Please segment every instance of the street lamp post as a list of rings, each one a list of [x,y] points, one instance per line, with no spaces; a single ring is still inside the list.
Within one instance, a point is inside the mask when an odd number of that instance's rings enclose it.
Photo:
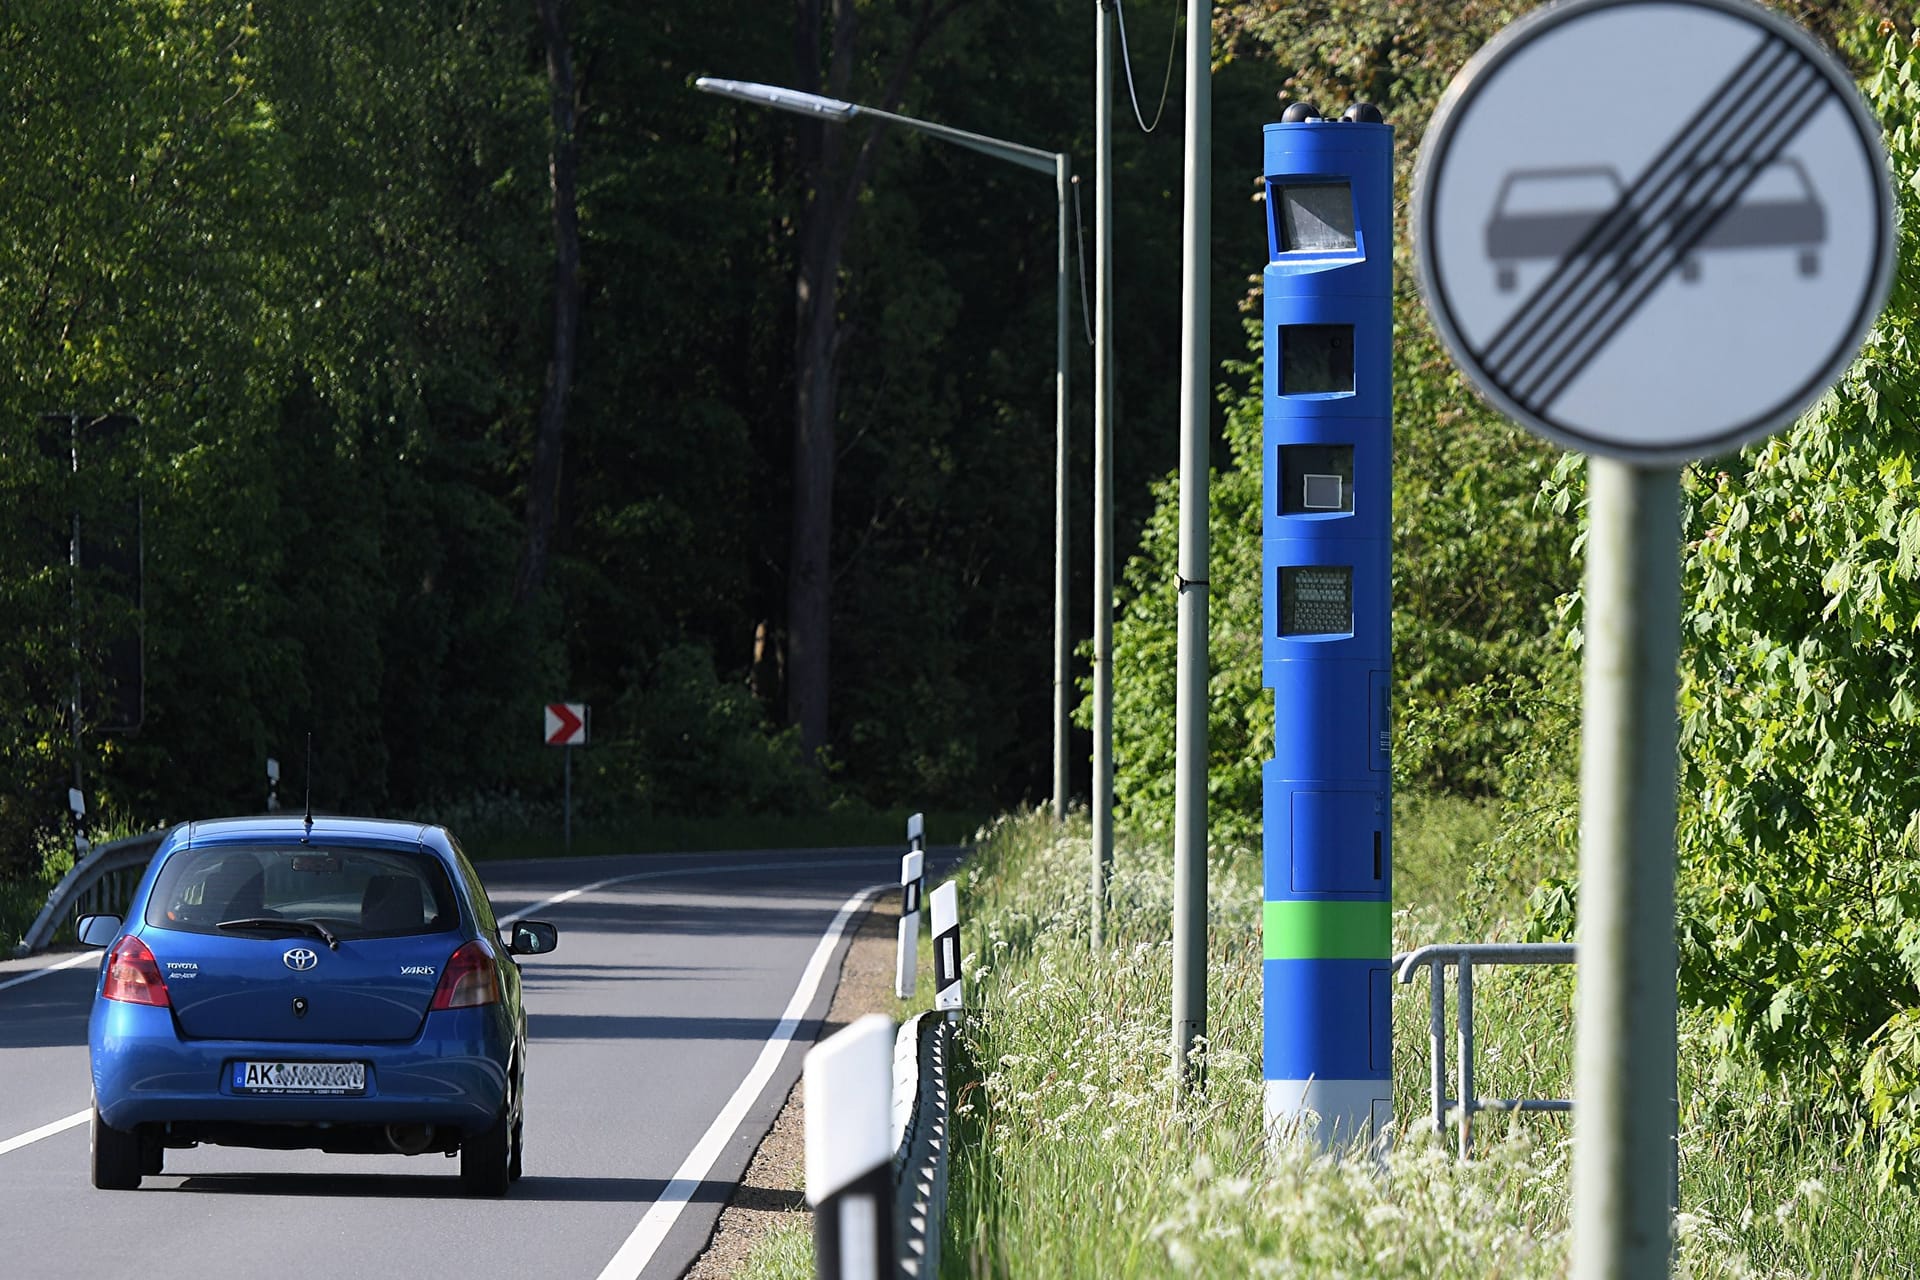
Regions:
[[[1069,450],[1067,428],[1068,394],[1068,224],[1071,172],[1068,154],[1050,152],[867,106],[770,85],[700,76],[694,83],[697,89],[754,105],[787,111],[834,123],[847,123],[859,117],[896,124],[1023,167],[1055,176],[1057,207],[1056,367],[1055,604],[1052,809],[1056,820],[1064,816],[1068,786],[1068,672],[1069,648],[1067,507]]]

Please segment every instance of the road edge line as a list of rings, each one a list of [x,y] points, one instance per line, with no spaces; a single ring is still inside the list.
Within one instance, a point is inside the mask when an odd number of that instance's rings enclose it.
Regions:
[[[0,1141],[0,1156],[85,1123],[91,1118],[90,1108],[78,1112],[13,1138]]]
[[[103,953],[96,951],[85,951],[54,964],[43,966],[7,980],[0,982],[1,991],[36,980],[54,972],[72,968],[90,961],[97,963]]]
[[[898,886],[882,884],[861,890],[844,903],[817,945],[780,1020],[738,1088],[599,1276],[597,1280],[636,1280],[649,1263],[767,1085],[781,1058],[796,1039],[795,1032],[825,977],[828,961],[855,914],[881,893]]]

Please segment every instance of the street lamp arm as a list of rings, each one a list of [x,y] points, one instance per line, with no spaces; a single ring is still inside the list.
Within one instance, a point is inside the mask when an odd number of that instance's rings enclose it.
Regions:
[[[957,145],[1037,171],[1052,175],[1056,170],[1057,153],[992,138],[953,127],[869,107],[854,105],[851,109],[856,116],[876,118],[935,136]]]
[[[703,91],[764,107],[770,107],[843,124],[859,110],[852,104],[818,95],[763,84],[702,76],[695,80],[695,87]]]
[[[953,127],[845,101],[770,85],[702,76],[694,81],[696,89],[760,106],[792,112],[835,123],[845,123],[857,117],[881,120],[938,137],[944,140],[1048,175],[1056,172],[1057,153],[988,137]]]

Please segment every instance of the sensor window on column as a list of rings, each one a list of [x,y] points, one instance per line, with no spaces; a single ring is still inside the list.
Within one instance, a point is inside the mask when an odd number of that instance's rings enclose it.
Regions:
[[[1344,324],[1301,324],[1279,326],[1281,361],[1280,395],[1352,394],[1355,390],[1353,326]]]
[[[1353,445],[1281,445],[1279,452],[1281,487],[1279,514],[1286,515],[1351,512],[1353,508]]]

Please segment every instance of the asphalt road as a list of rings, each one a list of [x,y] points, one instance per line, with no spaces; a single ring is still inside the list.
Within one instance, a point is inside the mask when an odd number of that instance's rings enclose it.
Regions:
[[[433,1277],[678,1277],[705,1246],[715,1218],[795,1079],[824,1013],[863,890],[898,883],[898,849],[564,860],[481,866],[498,913],[551,919],[562,931],[557,952],[523,961],[530,1034],[526,1112],[526,1174],[503,1202],[460,1197],[456,1161],[440,1156],[350,1156],[213,1147],[168,1152],[166,1171],[133,1192],[94,1191],[88,1177],[86,1026],[99,952],[0,964],[0,1276],[54,1280],[126,1272],[150,1280],[250,1276],[429,1280]]]

